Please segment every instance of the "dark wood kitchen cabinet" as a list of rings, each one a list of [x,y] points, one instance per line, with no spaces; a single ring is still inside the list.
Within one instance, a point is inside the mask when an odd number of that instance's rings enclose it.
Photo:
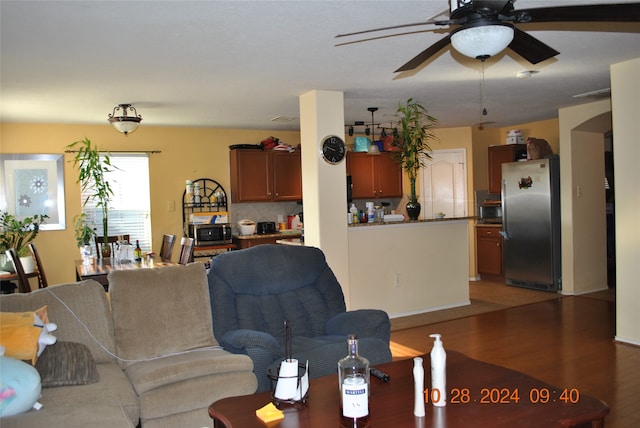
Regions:
[[[231,189],[231,199],[233,203],[246,202],[297,201],[302,199],[301,155],[299,150],[294,152],[282,151],[266,151],[251,149],[235,149],[230,151]]]
[[[403,193],[402,182],[402,171],[400,165],[392,158],[391,153],[384,152],[379,155],[369,155],[363,152],[349,152],[347,158],[347,172],[352,176],[352,195],[353,199],[371,198],[381,198],[402,197]]]
[[[476,233],[477,261],[477,268],[478,272],[481,276],[496,277],[503,277],[503,239],[500,234],[501,228],[497,227],[488,227],[476,226]]]
[[[489,193],[496,194],[501,194],[502,180],[502,164],[516,161],[524,156],[526,159],[526,145],[522,144],[508,144],[504,145],[500,145],[490,146],[488,149],[488,164],[489,186]]]

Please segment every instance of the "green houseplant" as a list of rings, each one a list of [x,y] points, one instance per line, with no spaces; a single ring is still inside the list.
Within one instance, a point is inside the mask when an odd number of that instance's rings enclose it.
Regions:
[[[96,207],[100,209],[102,213],[102,227],[104,243],[102,246],[102,257],[111,257],[111,250],[108,244],[108,214],[110,199],[113,195],[113,191],[109,183],[106,179],[105,175],[112,170],[109,154],[101,154],[97,147],[87,138],[68,145],[67,147],[75,151],[75,156],[73,160],[73,165],[78,168],[78,178],[77,182],[80,183],[82,191],[88,191],[90,192],[83,202],[83,207],[90,201],[94,202]]]
[[[36,237],[39,233],[40,227],[48,217],[47,215],[34,215],[30,217],[26,217],[20,220],[15,216],[4,211],[0,211],[0,253],[4,256],[6,251],[12,248],[15,249],[19,257],[30,257],[28,246]],[[2,257],[4,266],[0,266],[2,269],[10,267],[5,257]],[[25,269],[31,271],[27,266]]]
[[[86,213],[82,213],[74,217],[74,228],[77,245],[80,250],[82,259],[85,263],[89,263],[92,252],[91,247],[91,241],[95,234],[95,230],[88,224]]]
[[[421,209],[416,192],[416,180],[421,168],[426,167],[426,161],[431,158],[431,143],[438,140],[433,131],[437,123],[437,119],[428,114],[427,109],[419,103],[410,97],[405,104],[400,103],[397,110],[398,126],[394,131],[394,140],[393,145],[398,149],[394,153],[394,157],[406,173],[410,181],[410,191],[409,200],[406,206],[408,215],[411,220],[417,220]]]

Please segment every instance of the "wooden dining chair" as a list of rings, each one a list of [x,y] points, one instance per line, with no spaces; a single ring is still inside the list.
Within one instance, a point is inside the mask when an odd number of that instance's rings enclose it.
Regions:
[[[41,259],[34,243],[28,243],[28,247],[35,261],[37,276],[38,276],[39,288],[44,288],[48,287],[48,284]]]
[[[181,249],[179,258],[178,263],[185,265],[193,261],[194,245],[194,239],[192,238],[183,237],[181,240]]]
[[[107,236],[107,241],[111,248],[111,256],[115,258],[116,248],[116,243],[121,239],[130,242],[130,235],[117,235],[115,236]],[[95,242],[96,248],[97,258],[102,258],[102,253],[101,249],[104,244],[104,238],[101,236],[95,236]]]
[[[15,249],[11,248],[8,251],[13,262],[17,277],[18,281],[18,293],[30,293],[31,289],[29,282],[24,270],[23,266],[17,253]]]
[[[174,244],[177,236],[173,235],[164,234],[162,244],[160,251],[159,256],[162,261],[169,262],[171,261]]]

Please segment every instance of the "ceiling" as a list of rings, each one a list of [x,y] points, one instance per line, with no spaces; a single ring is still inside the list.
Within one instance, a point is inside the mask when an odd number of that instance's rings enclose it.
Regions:
[[[460,55],[448,47],[426,65],[410,73],[397,74],[393,71],[444,35],[433,31],[337,47],[335,34],[419,21],[442,15],[448,8],[447,0],[393,1],[0,1],[1,112],[2,122],[22,122],[107,124],[107,116],[119,103],[132,103],[143,117],[142,125],[239,128],[273,130],[299,130],[299,95],[314,89],[344,92],[345,122],[371,121],[370,105],[379,107],[374,120],[385,125],[393,122],[398,103],[412,97],[422,103],[443,127],[468,126],[484,120],[487,127],[501,127],[557,117],[558,108],[591,102],[592,97],[574,99],[574,95],[609,88],[609,65],[640,57],[640,24],[615,24],[625,32],[612,32],[612,25],[571,25],[575,31],[546,31],[542,23],[519,27],[561,52],[557,57],[532,66],[508,49],[485,62],[484,104],[480,97],[481,62]],[[620,3],[620,0],[568,1],[517,0],[516,9],[590,3]],[[540,71],[527,79],[518,79],[515,73],[526,70]],[[271,121],[278,116],[296,118],[288,122]]]

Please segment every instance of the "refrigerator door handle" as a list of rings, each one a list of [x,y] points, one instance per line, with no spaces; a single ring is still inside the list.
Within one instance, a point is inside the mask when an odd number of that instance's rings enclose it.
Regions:
[[[503,177],[502,182],[501,198],[502,202],[502,222],[503,226],[501,231],[499,233],[505,240],[509,239],[509,236],[507,228],[508,224],[507,217],[507,206],[505,196],[506,198],[506,181]]]

